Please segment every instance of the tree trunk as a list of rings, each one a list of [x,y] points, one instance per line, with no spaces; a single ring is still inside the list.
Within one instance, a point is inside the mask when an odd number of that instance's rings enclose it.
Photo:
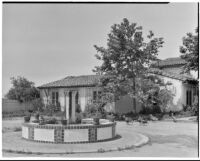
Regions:
[[[135,81],[135,77],[133,77],[133,89],[132,87],[134,95],[135,97],[136,90],[135,92],[136,88]],[[136,99],[135,98],[131,99],[133,100],[133,107],[135,114],[137,112],[136,109]]]

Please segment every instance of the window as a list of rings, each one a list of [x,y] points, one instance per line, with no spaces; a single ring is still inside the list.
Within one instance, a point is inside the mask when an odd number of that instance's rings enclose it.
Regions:
[[[187,105],[191,106],[192,104],[192,91],[191,90],[187,90],[186,93],[186,105]]]
[[[52,92],[52,104],[57,106],[59,102],[58,99],[59,101],[59,93],[57,92]]]
[[[101,99],[101,96],[102,92],[100,91],[93,91],[93,100],[97,100]]]
[[[93,100],[96,100],[97,98],[97,91],[93,91]]]

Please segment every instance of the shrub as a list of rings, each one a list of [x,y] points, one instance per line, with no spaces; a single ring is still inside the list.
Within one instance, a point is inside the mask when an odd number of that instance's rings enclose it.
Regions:
[[[156,105],[149,107],[144,108],[146,107],[143,107],[141,111],[140,110],[139,114],[145,114],[143,115],[148,114],[157,114],[162,113],[161,107]]]
[[[123,115],[123,114],[116,113],[112,114],[114,115],[115,120],[121,121],[124,120]]]
[[[79,124],[81,123],[81,121],[84,117],[83,118],[83,113],[76,113],[76,123]]]
[[[56,124],[57,122],[56,118],[51,118],[53,119],[47,120],[46,119],[45,123],[50,124]]]
[[[56,113],[56,109],[57,107],[53,104],[48,104],[46,107],[45,112],[47,115],[52,116],[55,111]]]
[[[190,109],[190,106],[182,104],[182,108],[184,112],[185,112]]]
[[[14,132],[22,131],[22,128],[20,127],[16,127],[15,129],[14,127]]]
[[[78,113],[82,112],[81,108],[79,104],[76,104],[76,113]]]
[[[33,107],[33,111],[43,111],[44,104],[43,103],[42,99],[40,98],[39,98],[32,100],[31,103]]]

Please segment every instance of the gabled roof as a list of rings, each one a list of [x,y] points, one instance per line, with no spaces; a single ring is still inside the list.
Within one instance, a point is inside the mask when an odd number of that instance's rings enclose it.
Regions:
[[[38,88],[42,89],[43,88],[52,88],[56,87],[54,88],[61,87],[88,87],[97,85],[100,80],[100,78],[103,76],[99,75],[82,75],[80,76],[69,76],[63,79],[56,81],[45,84],[38,87]]]
[[[38,87],[39,89],[48,88],[58,88],[67,87],[65,88],[74,87],[89,87],[96,86],[102,77],[101,75],[84,75],[80,76],[69,76],[63,79],[56,81],[45,84]],[[168,72],[155,68],[150,68],[149,70],[149,74],[150,73],[163,76],[166,77],[179,80],[182,81],[195,81],[195,79],[191,76],[184,75],[182,74],[178,74],[170,72],[166,71]]]
[[[194,78],[193,77],[189,75],[179,74],[167,71],[161,70],[157,68],[150,68],[149,70],[149,74],[150,73],[163,76],[170,78],[176,79],[182,81],[193,81],[196,79]]]
[[[165,67],[169,66],[182,65],[186,64],[186,61],[185,60],[180,58],[181,57],[175,57],[173,58],[169,58],[162,60],[158,60],[157,62],[152,65],[152,67]]]

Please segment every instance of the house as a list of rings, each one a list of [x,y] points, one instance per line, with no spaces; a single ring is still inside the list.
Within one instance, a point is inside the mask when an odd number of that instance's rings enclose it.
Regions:
[[[163,82],[170,82],[172,83],[171,87],[170,87],[174,95],[173,100],[173,102],[170,106],[170,110],[174,110],[179,111],[177,110],[182,110],[184,104],[185,105],[191,106],[194,101],[195,97],[198,93],[198,89],[197,72],[192,71],[191,73],[187,74],[183,74],[182,71],[182,67],[185,65],[186,61],[178,57],[174,57],[176,58],[168,58],[164,60],[160,60],[153,64],[149,72],[157,75],[165,81]]]
[[[95,100],[101,91],[100,87],[96,86],[100,80],[101,75],[83,75],[81,76],[69,76],[60,80],[48,83],[38,87],[40,89],[40,93],[45,105],[51,102],[55,105],[60,105],[62,111],[66,110],[66,115],[67,119],[72,119],[70,120],[75,121],[76,116],[75,111],[76,105],[79,104],[83,112],[86,106],[91,100]],[[197,93],[197,82],[194,77],[195,76],[181,74],[181,67],[186,63],[182,59],[178,58],[168,58],[170,59],[160,60],[152,65],[152,67],[149,71],[149,73],[158,75],[161,78],[166,82],[172,82],[171,90],[175,93],[174,94],[173,104],[169,107],[173,110],[181,110],[183,105],[192,105],[194,97]],[[125,113],[133,111],[132,104],[132,100],[129,96],[124,96],[119,100],[115,102],[107,104],[105,108],[110,111],[121,113]],[[138,102],[136,109],[138,113],[141,109],[141,106]]]
[[[89,103],[93,100],[97,99],[98,93],[101,92],[100,88],[96,86],[100,80],[101,76],[99,75],[83,75],[81,76],[69,76],[63,79],[43,85],[39,87],[40,91],[41,98],[42,98],[45,105],[49,103],[56,105],[60,104],[61,110],[62,111],[66,110],[66,118],[75,121],[75,113],[76,105],[79,104],[82,111],[84,111],[85,107]],[[107,104],[106,107],[112,109],[113,105],[111,104]]]

